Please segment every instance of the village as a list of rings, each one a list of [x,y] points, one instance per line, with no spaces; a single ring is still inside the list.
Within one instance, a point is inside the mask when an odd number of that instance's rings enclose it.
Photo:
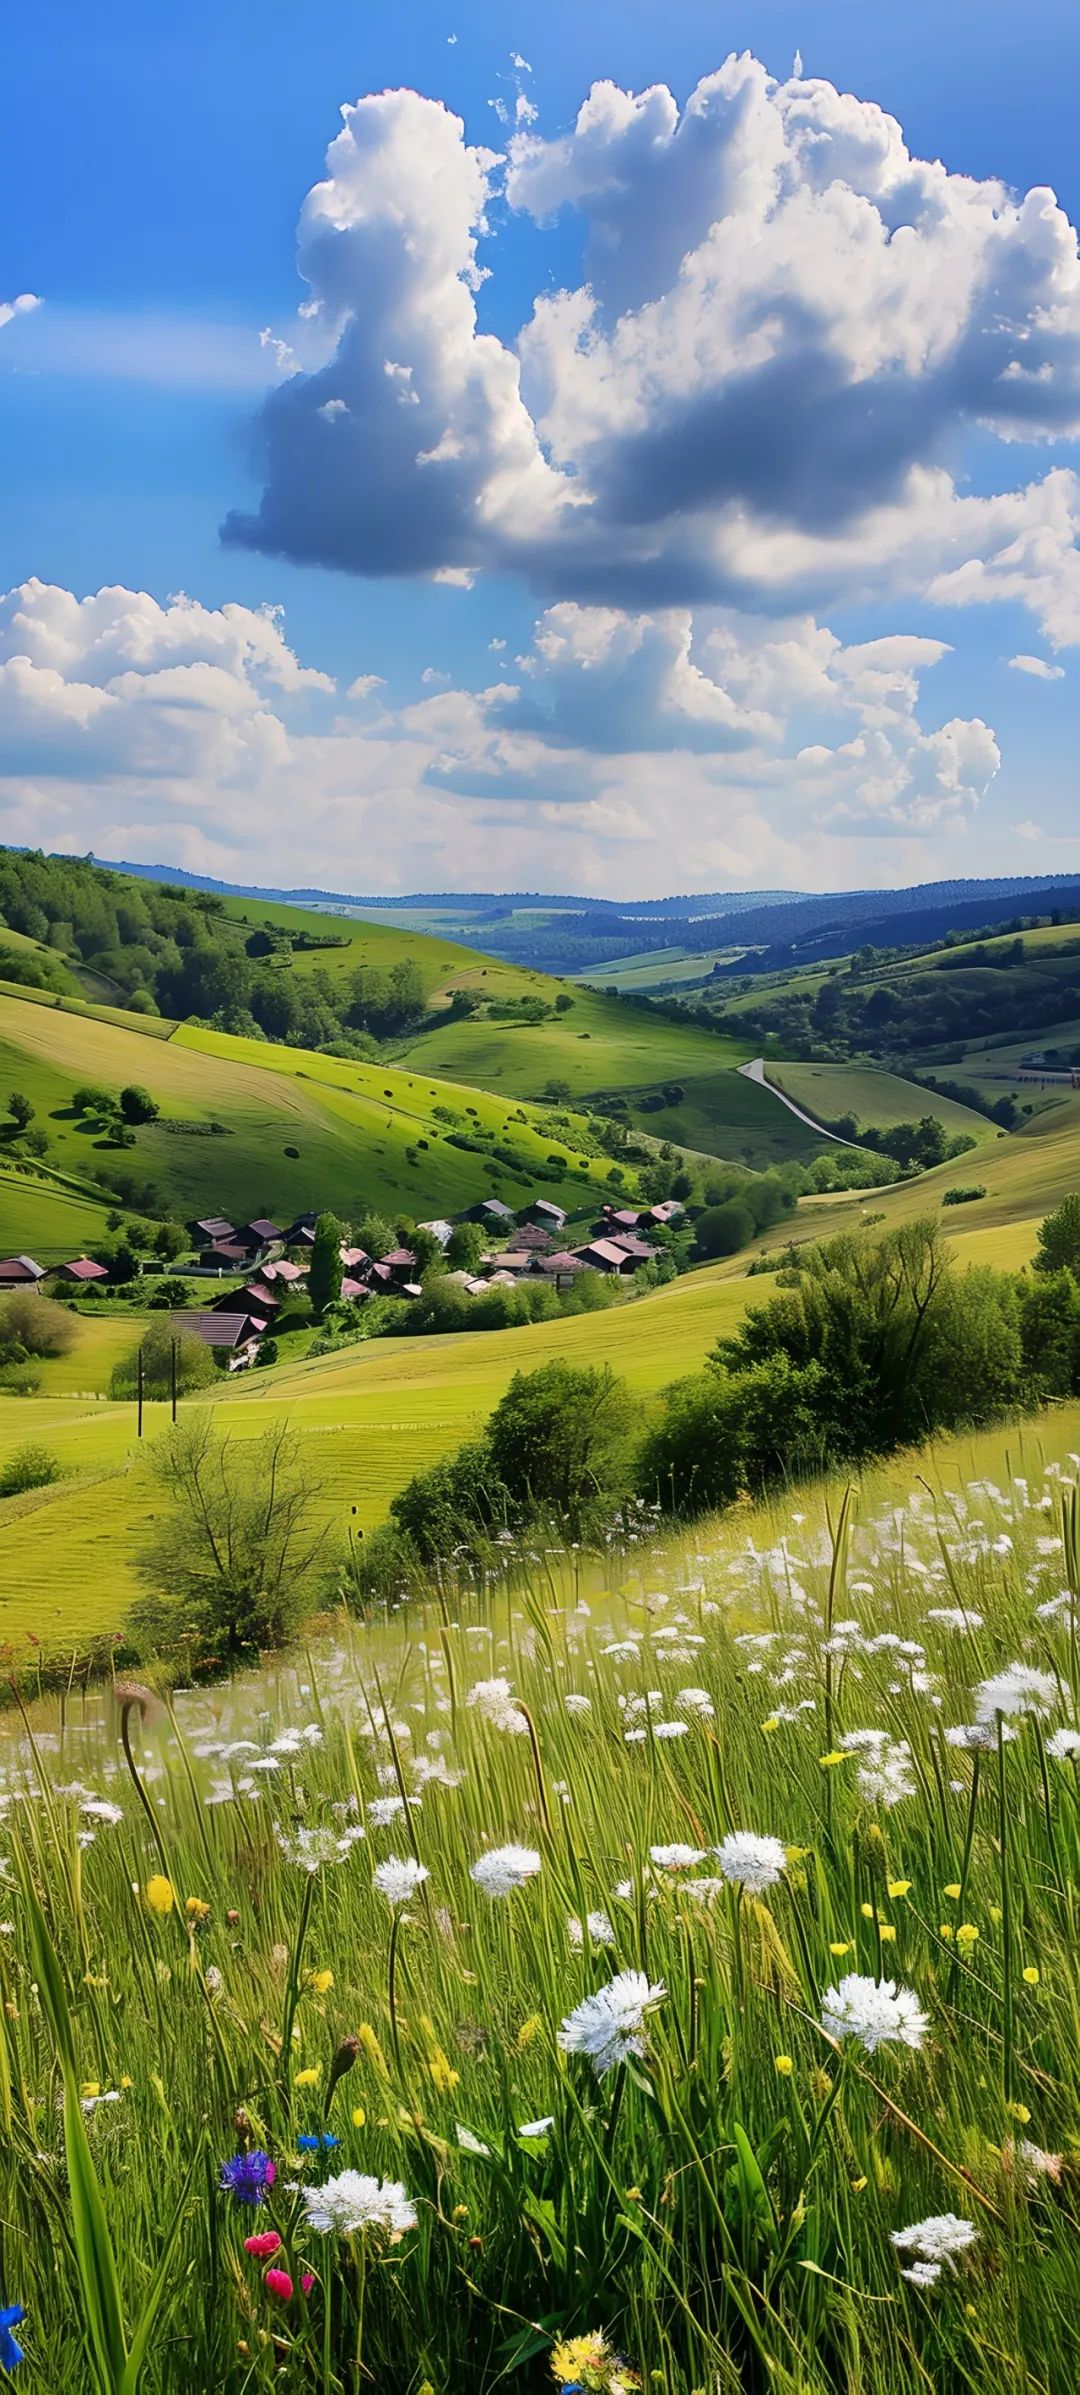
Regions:
[[[586,1241],[566,1246],[567,1210],[540,1196],[516,1212],[499,1198],[486,1198],[453,1219],[438,1218],[416,1225],[429,1252],[449,1249],[457,1223],[475,1223],[488,1241],[470,1269],[446,1270],[442,1277],[472,1298],[528,1281],[566,1292],[579,1275],[590,1272],[626,1280],[657,1258],[658,1235],[677,1226],[686,1211],[678,1199],[640,1207],[605,1204]],[[230,1373],[256,1364],[290,1303],[305,1297],[310,1254],[315,1245],[320,1214],[312,1209],[283,1226],[261,1215],[239,1224],[220,1214],[190,1220],[191,1253],[168,1268],[175,1279],[227,1282],[206,1306],[174,1306],[169,1315],[175,1330],[201,1341]],[[422,1263],[414,1247],[401,1244],[376,1257],[346,1238],[340,1242],[341,1281],[336,1303],[361,1306],[380,1296],[415,1302],[422,1298]],[[107,1293],[109,1266],[84,1255],[47,1266],[22,1253],[0,1260],[0,1296],[29,1289],[68,1300]]]

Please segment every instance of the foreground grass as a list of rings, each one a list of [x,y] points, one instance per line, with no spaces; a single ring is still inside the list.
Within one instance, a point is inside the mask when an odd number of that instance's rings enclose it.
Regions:
[[[983,1441],[965,1470],[954,1448],[906,1483],[897,1468],[866,1485],[857,1518],[816,1502],[613,1559],[600,1585],[555,1556],[510,1557],[506,1581],[349,1633],[271,1671],[145,1714],[119,1691],[10,1728],[2,1759],[7,1930],[0,1942],[1,2304],[21,2305],[30,2384],[109,2390],[406,2389],[545,2385],[552,2341],[603,2328],[650,2387],[892,2395],[903,2389],[1069,2391],[1075,2383],[1080,2076],[1075,1969],[1077,1853],[1075,1423],[1062,1421],[1049,1461],[1036,1442]],[[828,1991],[854,1972],[857,2015],[911,1990],[908,2042],[839,2036]],[[579,2006],[629,1971],[607,2070]],[[392,2183],[393,2200],[346,2183],[332,2234],[312,2190],[346,2170]],[[926,2230],[937,2275],[894,2238],[942,2215],[964,2225]],[[735,1831],[777,1841],[741,1886]],[[234,2157],[243,2184],[264,2184],[257,2206],[218,2185]],[[274,2254],[245,2250],[252,2233],[282,2240]]]

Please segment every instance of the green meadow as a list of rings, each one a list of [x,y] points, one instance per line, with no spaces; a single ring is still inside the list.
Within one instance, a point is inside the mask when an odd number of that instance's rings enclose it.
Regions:
[[[872,1126],[885,1130],[930,1114],[940,1121],[950,1137],[960,1133],[981,1143],[997,1138],[997,1126],[976,1110],[924,1088],[902,1076],[865,1065],[783,1061],[767,1065],[767,1078],[810,1114],[827,1124],[849,1114],[861,1128]]]

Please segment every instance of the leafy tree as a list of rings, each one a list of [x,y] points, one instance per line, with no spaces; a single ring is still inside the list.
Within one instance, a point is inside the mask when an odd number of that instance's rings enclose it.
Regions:
[[[8,1100],[8,1111],[16,1126],[16,1130],[21,1133],[25,1131],[33,1119],[36,1111],[33,1104],[27,1095],[19,1090],[12,1090]]]
[[[755,1227],[754,1217],[748,1205],[737,1199],[708,1208],[695,1223],[695,1250],[698,1256],[706,1259],[733,1255],[748,1244],[754,1235]]]
[[[340,1298],[343,1275],[343,1268],[340,1250],[345,1236],[345,1226],[333,1213],[325,1212],[317,1219],[309,1269],[309,1293],[312,1311],[316,1320],[321,1321],[328,1307]]]
[[[98,1116],[113,1110],[116,1102],[110,1092],[96,1085],[82,1085],[73,1092],[71,1104],[76,1116],[94,1115]]]
[[[355,1225],[355,1243],[377,1262],[386,1256],[396,1244],[395,1235],[391,1226],[382,1218],[372,1213],[366,1213]]]
[[[218,1375],[211,1347],[192,1333],[161,1318],[148,1325],[141,1340],[115,1368],[110,1381],[110,1394],[114,1399],[125,1400],[137,1393],[138,1355],[142,1354],[144,1395],[149,1399],[166,1399],[171,1393],[174,1346],[176,1357],[176,1385],[179,1396],[213,1384]]]
[[[1051,1271],[1041,1265],[1037,1277],[1021,1280],[1019,1288],[1019,1319],[1024,1367],[1029,1379],[1029,1393],[1037,1402],[1048,1397],[1061,1398],[1080,1393],[1080,1283],[1069,1270]]]
[[[420,1226],[415,1226],[410,1229],[404,1243],[412,1250],[415,1260],[415,1277],[420,1280],[433,1273],[440,1274],[445,1270],[446,1260],[442,1244],[434,1233]]]
[[[456,1455],[415,1476],[391,1503],[390,1514],[414,1558],[428,1565],[449,1558],[462,1549],[475,1552],[478,1544],[486,1545],[510,1516],[510,1493],[501,1484],[486,1440],[463,1446]]]
[[[646,1438],[638,1464],[638,1487],[645,1497],[671,1511],[688,1512],[727,1506],[745,1489],[757,1495],[772,1480],[821,1460],[822,1438],[818,1407],[823,1377],[820,1365],[793,1366],[787,1356],[779,1353],[738,1374],[711,1368],[678,1383],[668,1392],[663,1415]]]
[[[1041,1224],[1037,1236],[1037,1253],[1033,1261],[1034,1269],[1042,1273],[1057,1273],[1064,1269],[1080,1276],[1080,1193],[1074,1192],[1067,1196],[1062,1202]]]
[[[178,1221],[167,1219],[156,1227],[153,1238],[154,1252],[165,1261],[172,1261],[188,1250],[191,1244],[189,1235],[184,1225]]]
[[[327,1531],[313,1526],[314,1492],[302,1466],[300,1442],[284,1421],[272,1426],[259,1441],[236,1443],[218,1437],[212,1411],[186,1416],[152,1452],[156,1479],[170,1501],[170,1517],[139,1560],[151,1595],[133,1612],[131,1628],[142,1646],[194,1646],[202,1658],[234,1661],[283,1644],[303,1617]]]
[[[121,1115],[128,1125],[133,1126],[149,1123],[157,1119],[160,1110],[157,1103],[146,1089],[139,1085],[126,1085],[121,1091],[119,1102]]]
[[[454,1225],[446,1251],[446,1263],[451,1270],[474,1273],[486,1248],[485,1234],[480,1224],[472,1221],[463,1221]]]
[[[528,1374],[516,1373],[488,1424],[488,1443],[495,1472],[521,1513],[550,1512],[575,1536],[625,1494],[631,1478],[631,1444],[637,1417],[636,1402],[629,1388],[606,1367],[580,1368],[555,1360]]]
[[[158,1283],[149,1301],[150,1307],[154,1309],[174,1310],[185,1307],[188,1302],[188,1287],[185,1280],[177,1276],[165,1276]]]

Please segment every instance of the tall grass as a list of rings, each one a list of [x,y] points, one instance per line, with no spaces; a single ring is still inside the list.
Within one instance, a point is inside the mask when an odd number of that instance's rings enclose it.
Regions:
[[[153,1706],[133,1691],[13,1722],[1,1753],[0,2306],[22,2305],[28,2383],[122,2395],[178,2390],[446,2391],[641,2381],[667,2395],[773,2388],[787,2395],[1073,2389],[1080,2280],[1080,2010],[1077,1980],[1077,1466],[1015,1455],[997,1479],[882,1480],[874,1496],[745,1524],[615,1561],[604,1587],[574,1557],[518,1557],[496,1591],[460,1591],[221,1688]],[[326,2233],[305,2194],[347,2170],[391,2185],[352,2196],[352,2230]],[[603,2076],[593,2066],[595,2009],[560,2027],[617,1977],[624,1997]],[[887,1983],[897,1983],[910,2042],[874,2042],[873,2017],[894,2024]],[[218,2182],[235,2158],[264,2196],[254,2205]],[[848,1973],[869,1984],[850,1999],[868,2038],[842,2034]],[[553,2348],[601,2328],[601,2358]]]

